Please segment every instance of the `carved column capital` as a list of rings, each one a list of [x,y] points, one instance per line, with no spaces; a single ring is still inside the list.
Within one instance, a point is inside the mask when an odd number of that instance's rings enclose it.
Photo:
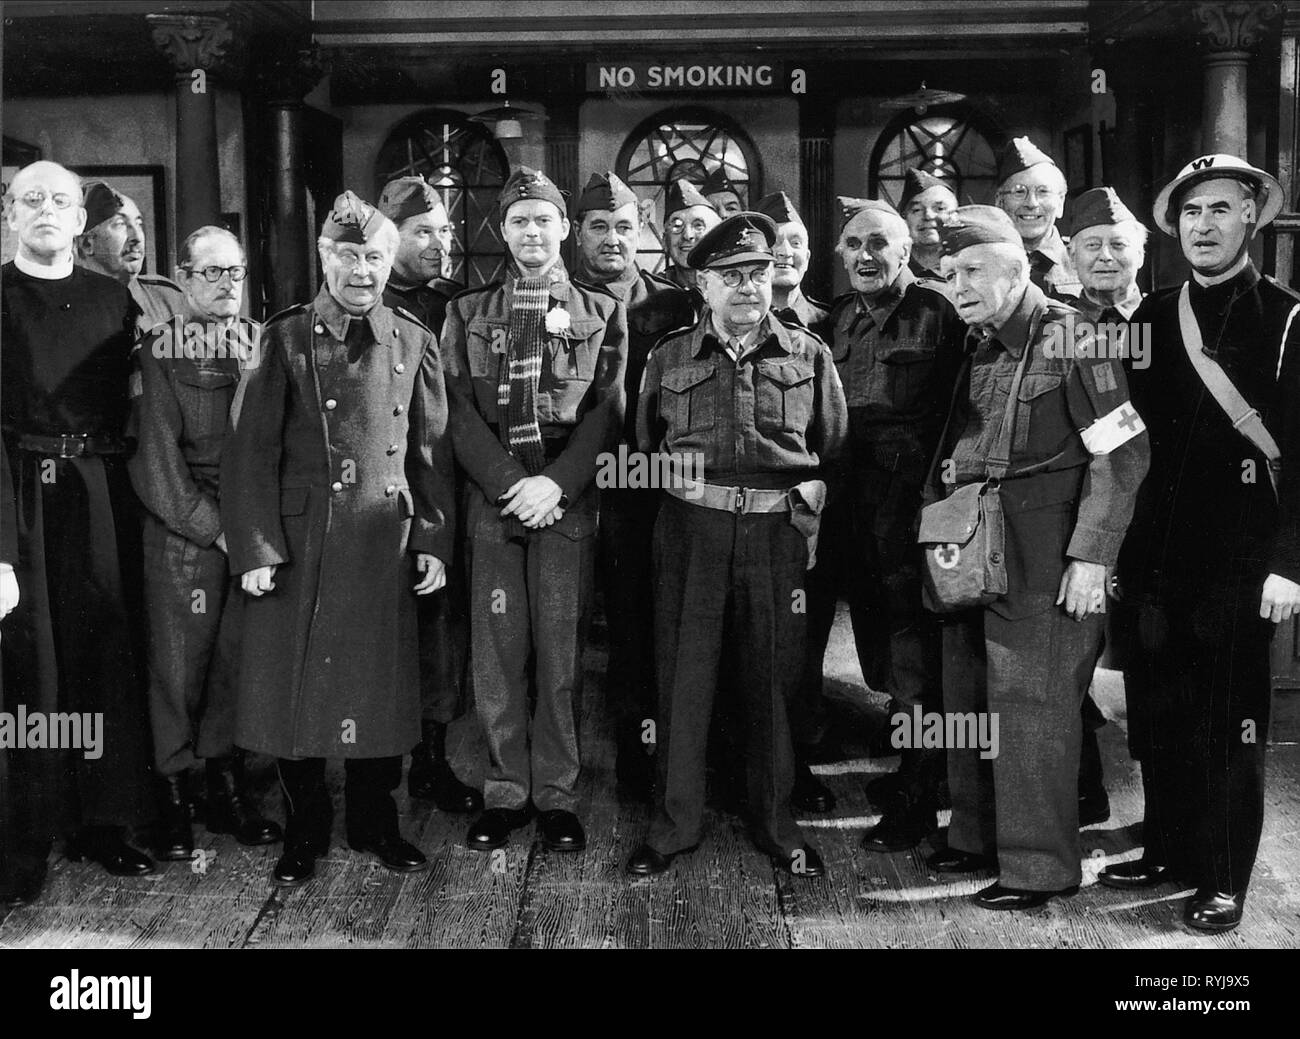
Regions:
[[[1231,0],[1231,2],[1199,2],[1193,5],[1193,15],[1201,23],[1200,34],[1206,41],[1211,52],[1243,52],[1252,49],[1267,31],[1266,23],[1275,18],[1281,9],[1278,3],[1253,0]]]
[[[168,57],[178,74],[187,75],[196,69],[212,70],[223,58],[226,46],[232,41],[233,33],[226,20],[218,17],[178,14],[150,14],[145,16],[150,27],[154,43]]]

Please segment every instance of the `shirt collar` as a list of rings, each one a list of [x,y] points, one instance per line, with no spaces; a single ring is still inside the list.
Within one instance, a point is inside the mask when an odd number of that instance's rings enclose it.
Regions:
[[[1046,304],[1047,298],[1041,289],[1031,283],[1027,287],[1021,301],[1004,323],[991,337],[1001,344],[1008,354],[1017,359],[1021,357],[1028,342],[1036,330],[1038,319]]]
[[[752,340],[744,351],[744,356],[754,352],[774,338],[785,353],[794,353],[796,348],[790,332],[781,321],[773,319],[770,313],[760,321]],[[715,329],[712,312],[706,309],[693,334],[692,353],[696,358],[704,357],[712,346],[726,349],[727,340]]]
[[[858,301],[859,312],[869,312],[876,327],[882,328],[901,302],[908,287],[916,281],[916,277],[905,264],[893,283],[871,302],[859,294]]]
[[[1053,265],[1069,268],[1068,250],[1057,228],[1053,225],[1040,243],[1030,253],[1038,253],[1049,261]]]
[[[379,301],[362,316],[355,316],[346,311],[328,291],[328,286],[323,283],[313,304],[313,311],[334,337],[340,341],[345,341],[352,322],[365,320],[369,325],[375,342],[388,345],[395,332],[391,311]]]
[[[53,265],[42,265],[26,258],[20,252],[13,257],[17,269],[34,278],[45,280],[60,280],[70,277],[73,271],[74,261],[71,253],[64,259]]]
[[[1104,304],[1092,298],[1085,287],[1083,291],[1083,300],[1091,306],[1096,308],[1099,313],[1104,311],[1108,306],[1112,306],[1126,320],[1130,320],[1143,298],[1143,294],[1136,283],[1132,283],[1125,297],[1113,304]]]
[[[633,259],[616,278],[608,279],[593,271],[584,263],[580,261],[579,270],[583,278],[612,292],[621,299],[627,300],[635,283],[639,280],[641,272],[637,263]]]

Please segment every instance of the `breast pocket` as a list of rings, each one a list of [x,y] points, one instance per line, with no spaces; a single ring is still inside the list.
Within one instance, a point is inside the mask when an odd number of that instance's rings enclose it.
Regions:
[[[590,383],[594,377],[598,358],[603,323],[597,320],[574,320],[569,328],[560,333],[549,337],[548,348],[551,357],[550,372],[556,382],[577,381]]]
[[[804,433],[811,421],[813,408],[813,381],[815,372],[812,364],[800,361],[771,362],[763,361],[758,364],[755,388],[755,424],[759,431]]]
[[[902,410],[910,410],[925,391],[932,374],[935,351],[933,347],[906,345],[898,345],[879,356],[878,370],[881,377],[881,388],[885,396],[884,404]]]
[[[217,368],[192,365],[183,365],[174,370],[177,395],[184,419],[186,439],[194,441],[223,436],[237,381],[236,374]]]
[[[714,428],[717,420],[717,373],[713,365],[692,365],[665,371],[661,378],[660,413],[668,428],[668,437]]]
[[[505,354],[508,330],[507,324],[481,321],[475,321],[466,326],[466,349],[470,375],[475,378],[489,378],[495,381],[499,369],[500,357]]]
[[[1058,391],[1062,383],[1063,374],[1051,372],[1031,372],[1025,374],[1020,385],[1015,416],[1013,451],[1019,453],[1029,452],[1033,443],[1033,454],[1043,454],[1052,451],[1067,428],[1063,397]]]

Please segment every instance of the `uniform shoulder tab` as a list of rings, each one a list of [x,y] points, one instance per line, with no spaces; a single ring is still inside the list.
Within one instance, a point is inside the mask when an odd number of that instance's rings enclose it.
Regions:
[[[663,346],[671,340],[690,334],[695,328],[695,324],[688,324],[668,331],[660,335],[651,349],[651,353]]]
[[[183,291],[179,285],[170,279],[162,275],[156,274],[141,274],[137,276],[139,281],[149,284],[171,289],[183,295]]]
[[[667,278],[662,275],[642,269],[641,274],[644,280],[658,289],[666,291],[672,291],[678,293],[686,294],[686,290],[676,283]]]
[[[310,303],[303,303],[291,306],[280,311],[268,318],[264,324],[268,326],[280,320],[288,317],[296,313],[307,311],[310,307]]]
[[[459,300],[487,293],[502,286],[503,282],[498,280],[476,287],[463,289],[455,294],[451,299]]]
[[[1081,314],[1079,310],[1072,304],[1056,297],[1047,297],[1044,315],[1054,319],[1062,319],[1068,316]]]
[[[400,306],[394,306],[390,308],[394,314],[418,326],[425,331],[432,333],[432,329],[413,313],[405,308]]]

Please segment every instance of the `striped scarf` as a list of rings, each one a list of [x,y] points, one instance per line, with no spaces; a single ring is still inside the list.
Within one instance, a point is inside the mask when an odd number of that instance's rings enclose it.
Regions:
[[[550,303],[549,277],[521,277],[514,281],[505,359],[500,368],[497,395],[499,415],[499,438],[509,454],[520,462],[531,477],[540,474],[545,466],[545,455],[537,414],[536,401],[544,354],[545,336],[545,315]],[[528,531],[516,517],[506,517],[507,537],[523,537]]]

